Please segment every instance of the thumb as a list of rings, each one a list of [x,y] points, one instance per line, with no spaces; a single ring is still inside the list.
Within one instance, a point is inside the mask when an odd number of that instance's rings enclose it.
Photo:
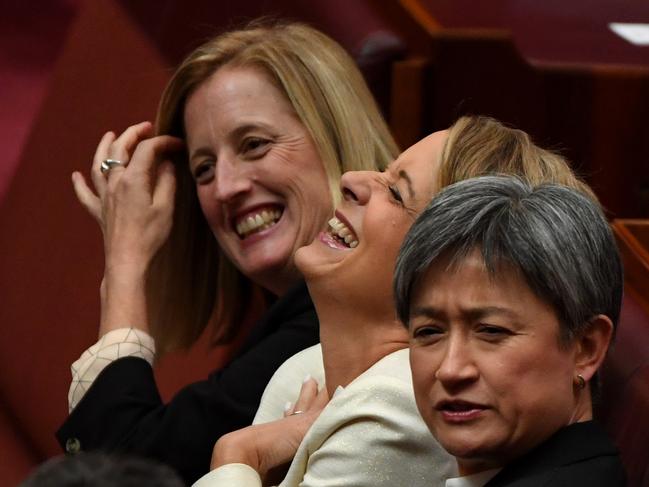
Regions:
[[[93,216],[101,226],[103,221],[102,217],[101,202],[88,186],[82,174],[76,171],[71,176],[74,191],[78,200],[91,216]]]

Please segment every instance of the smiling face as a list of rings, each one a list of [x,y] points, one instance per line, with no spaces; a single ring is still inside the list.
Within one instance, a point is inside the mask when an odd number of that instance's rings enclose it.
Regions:
[[[330,219],[328,229],[320,233],[312,244],[299,250],[296,256],[296,263],[309,282],[312,294],[320,289],[330,294],[342,293],[347,301],[357,306],[368,300],[371,307],[377,315],[394,314],[391,286],[391,281],[397,254],[405,234],[418,214],[430,200],[437,185],[441,152],[448,133],[444,131],[432,134],[407,150],[382,173],[369,171],[346,172],[341,181],[343,200],[336,210],[334,218]]]
[[[519,273],[501,266],[495,279],[489,276],[479,252],[474,251],[455,267],[448,268],[444,259],[434,264],[417,284],[411,306],[410,332],[411,342],[410,356],[416,399],[421,414],[433,434],[446,450],[457,457],[463,475],[503,465],[542,442],[559,429],[574,420],[576,406],[573,385],[575,374],[575,345],[559,345],[559,324],[554,310],[532,292]]]
[[[205,217],[222,250],[241,272],[258,284],[280,296],[301,277],[292,260],[296,250],[311,241],[324,226],[333,205],[323,164],[307,130],[302,124],[287,99],[259,68],[226,66],[221,68],[190,95],[185,108],[184,119],[191,171],[195,178],[198,197]]]

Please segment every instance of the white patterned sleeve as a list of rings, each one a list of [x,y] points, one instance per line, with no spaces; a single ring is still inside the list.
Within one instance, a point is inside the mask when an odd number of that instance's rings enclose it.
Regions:
[[[102,370],[108,365],[119,358],[126,357],[141,357],[152,365],[155,354],[155,346],[154,339],[144,331],[133,328],[120,328],[109,332],[102,336],[99,341],[84,352],[79,359],[71,365],[72,380],[68,396],[69,408],[70,413],[76,406]]]

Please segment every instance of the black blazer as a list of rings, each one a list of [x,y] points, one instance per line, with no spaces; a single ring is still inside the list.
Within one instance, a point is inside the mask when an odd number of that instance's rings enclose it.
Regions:
[[[246,344],[233,360],[224,367],[212,373],[207,380],[186,386],[167,404],[162,403],[155,381],[152,368],[145,360],[133,357],[118,359],[103,370],[56,434],[63,449],[100,450],[136,454],[156,459],[175,468],[187,483],[191,483],[208,472],[213,446],[220,436],[250,424],[258,407],[262,393],[274,372],[287,358],[319,341],[317,316],[305,284],[301,283],[276,302],[255,326]]]
[[[573,424],[563,428],[541,445],[503,469],[484,486],[487,487],[626,487],[626,476],[616,448],[611,442],[604,430],[594,421]]]

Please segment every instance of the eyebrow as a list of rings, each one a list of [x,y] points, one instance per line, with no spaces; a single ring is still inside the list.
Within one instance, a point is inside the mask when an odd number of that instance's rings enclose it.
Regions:
[[[213,155],[213,151],[208,147],[200,147],[195,150],[189,155],[189,160],[190,166],[195,159],[202,156],[211,156]]]
[[[508,317],[515,320],[518,316],[515,312],[507,308],[496,306],[485,306],[483,307],[472,308],[461,312],[462,316],[470,321],[475,321],[490,315],[499,315]],[[421,317],[419,316],[438,319],[447,319],[448,315],[442,309],[430,306],[419,306],[413,308],[410,313],[411,317]]]
[[[400,178],[404,179],[407,183],[409,193],[411,198],[415,198],[415,192],[412,183],[412,181],[408,174],[403,170],[399,170],[398,174]]]
[[[255,129],[268,130],[271,128],[262,123],[244,123],[244,124],[237,126],[226,135],[233,140],[237,140],[244,136],[247,133]],[[191,162],[195,158],[201,156],[212,156],[214,151],[209,147],[200,147],[190,154],[189,161]]]
[[[235,140],[241,138],[245,134],[250,131],[257,129],[268,130],[267,125],[260,123],[247,123],[238,126],[227,135]]]

